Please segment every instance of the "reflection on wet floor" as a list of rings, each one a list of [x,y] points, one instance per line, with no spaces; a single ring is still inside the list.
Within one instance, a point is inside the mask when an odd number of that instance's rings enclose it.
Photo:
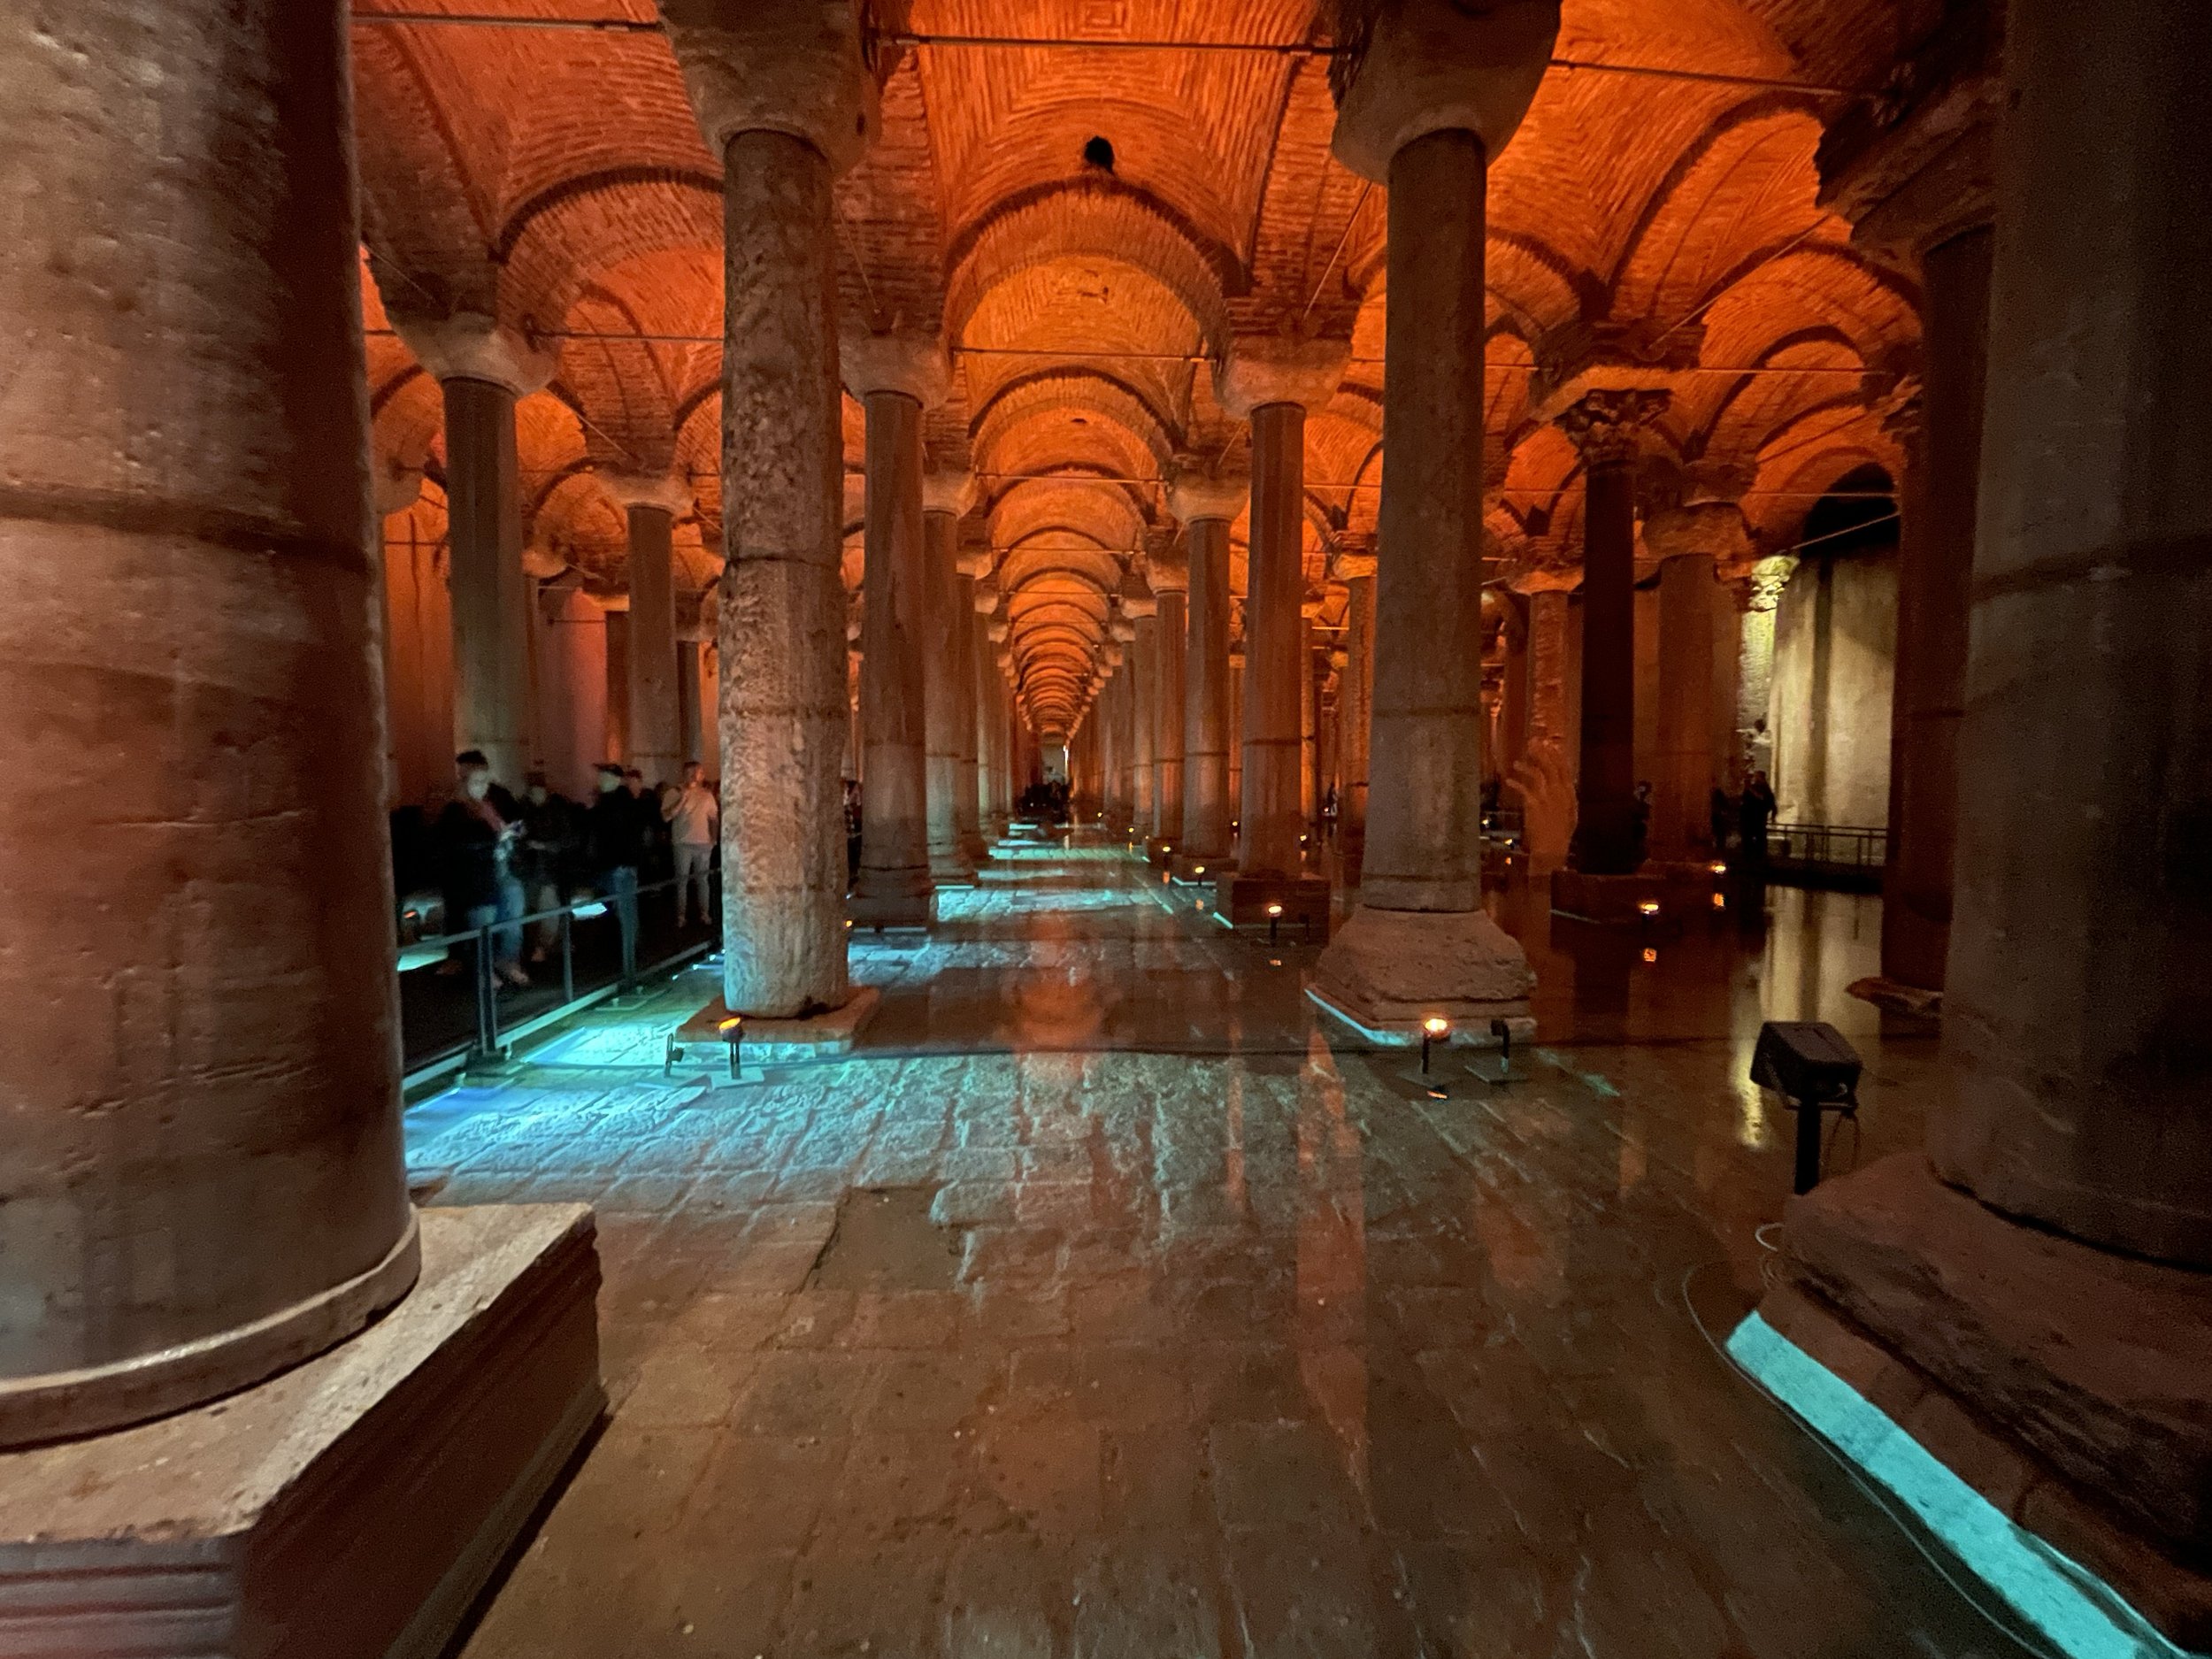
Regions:
[[[1760,1018],[1811,1015],[1844,1025],[1868,1056],[1865,1158],[1917,1141],[1932,1045],[1885,1037],[1842,990],[1871,964],[1879,910],[1867,899],[1775,892],[1757,928],[1702,918],[1650,943],[1568,933],[1511,893],[1500,904],[1543,975],[1538,1041],[1498,1084],[1496,1055],[1449,1050],[1432,1098],[1412,1056],[1340,1041],[1301,994],[1314,946],[1233,936],[1125,855],[1080,846],[1001,858],[928,939],[856,941],[856,977],[885,988],[884,1011],[854,1059],[731,1083],[721,1065],[661,1069],[659,1037],[712,988],[701,974],[557,1041],[508,1082],[450,1096],[416,1118],[415,1158],[454,1171],[441,1202],[583,1197],[600,1208],[611,1421],[469,1638],[467,1654],[917,1655],[2003,1655],[2020,1652],[1975,1613],[1905,1536],[1708,1343],[1749,1306],[1789,1179],[1787,1138],[1741,1073]]]

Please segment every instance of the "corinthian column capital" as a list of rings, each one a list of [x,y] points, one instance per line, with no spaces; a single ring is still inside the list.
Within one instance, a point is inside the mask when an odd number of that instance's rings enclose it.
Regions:
[[[1331,68],[1331,83],[1340,108],[1332,151],[1344,166],[1377,183],[1387,183],[1391,161],[1404,146],[1433,132],[1458,130],[1474,133],[1494,159],[1517,130],[1545,73],[1560,24],[1560,0],[1497,0],[1474,6],[1459,0],[1339,0],[1338,31],[1342,49]]]
[[[842,173],[860,160],[879,126],[878,87],[862,56],[857,9],[847,0],[810,4],[793,0],[661,0],[660,12],[703,136],[718,159],[739,133],[764,131],[781,133],[807,142],[828,161],[833,172]]]

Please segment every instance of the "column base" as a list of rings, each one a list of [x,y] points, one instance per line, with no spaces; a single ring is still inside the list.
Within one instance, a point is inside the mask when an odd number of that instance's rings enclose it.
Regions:
[[[961,856],[970,868],[972,874],[980,869],[991,858],[991,843],[980,832],[964,835],[961,845]]]
[[[1225,855],[1210,855],[1176,852],[1169,864],[1170,879],[1178,884],[1214,886],[1225,877],[1233,876],[1235,869],[1233,859]]]
[[[741,1024],[741,1059],[759,1065],[781,1064],[841,1056],[852,1051],[858,1035],[880,1007],[880,992],[873,987],[860,987],[840,1008],[802,1018],[780,1018],[745,1017]],[[711,1049],[718,1058],[726,1056],[730,1039],[723,1025],[733,1016],[719,995],[703,1006],[669,1035],[666,1064],[683,1062],[691,1049]]]
[[[1356,909],[1317,961],[1307,993],[1318,1004],[1374,1041],[1393,1044],[1418,1044],[1425,1020],[1439,1017],[1449,1022],[1451,1041],[1471,1043],[1493,1042],[1493,1022],[1502,1019],[1514,1038],[1534,1036],[1528,999],[1536,981],[1520,945],[1484,912],[1425,912],[1380,910],[1363,906]]]
[[[933,887],[927,870],[882,872],[863,868],[845,909],[854,928],[930,927],[936,920]]]
[[[1688,866],[1650,866],[1629,874],[1594,874],[1571,869],[1555,870],[1550,876],[1551,908],[1555,913],[1601,925],[1645,924],[1656,920],[1676,921],[1710,908],[1710,895],[1717,879],[1705,865]],[[1659,906],[1655,912],[1645,910],[1647,903]]]
[[[421,1274],[414,1290],[374,1325],[320,1356],[218,1402],[107,1434],[0,1455],[0,1647],[93,1659],[186,1652],[211,1658],[434,1659],[603,1410],[595,1305],[599,1276],[591,1211],[582,1205],[516,1205],[428,1210],[420,1217]]]
[[[932,854],[929,870],[932,888],[957,887],[972,887],[976,885],[976,869],[964,853],[955,852],[942,855]]]
[[[1233,872],[1216,881],[1215,911],[1233,926],[1266,927],[1273,921],[1279,929],[1296,927],[1325,938],[1331,910],[1332,887],[1325,876],[1284,877]],[[1274,917],[1268,913],[1270,905],[1281,906]]]
[[[2008,1519],[2096,1573],[2170,1640],[2189,1649],[2212,1648],[2212,1275],[2120,1256],[2005,1217],[1939,1180],[1918,1153],[1887,1158],[1788,1202],[1781,1242],[1784,1284],[1760,1304],[1767,1323],[1839,1379]]]

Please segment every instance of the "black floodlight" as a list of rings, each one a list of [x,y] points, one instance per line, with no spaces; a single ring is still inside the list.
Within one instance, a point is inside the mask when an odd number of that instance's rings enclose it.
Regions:
[[[1862,1059],[1835,1028],[1823,1022],[1770,1022],[1763,1024],[1755,1048],[1749,1078],[1756,1086],[1782,1094],[1798,1115],[1793,1192],[1801,1194],[1810,1191],[1820,1179],[1820,1119],[1826,1110],[1854,1117],[1856,1110],[1855,1087],[1862,1071]]]

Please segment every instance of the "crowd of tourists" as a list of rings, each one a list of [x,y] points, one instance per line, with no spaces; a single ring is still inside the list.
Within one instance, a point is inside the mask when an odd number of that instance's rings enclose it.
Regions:
[[[635,949],[640,887],[674,879],[677,928],[712,918],[711,880],[718,843],[719,799],[697,761],[685,764],[680,781],[649,787],[641,771],[608,761],[597,766],[593,799],[580,803],[552,789],[541,771],[528,773],[519,797],[497,780],[483,752],[470,749],[457,755],[454,794],[434,818],[419,807],[394,813],[395,881],[400,895],[434,890],[443,901],[443,932],[490,929],[492,973],[499,983],[519,987],[530,984],[529,966],[546,962],[558,945],[558,910],[568,902],[595,897],[605,902],[618,918],[626,961]],[[441,971],[460,972],[470,958],[465,949],[450,955]]]

